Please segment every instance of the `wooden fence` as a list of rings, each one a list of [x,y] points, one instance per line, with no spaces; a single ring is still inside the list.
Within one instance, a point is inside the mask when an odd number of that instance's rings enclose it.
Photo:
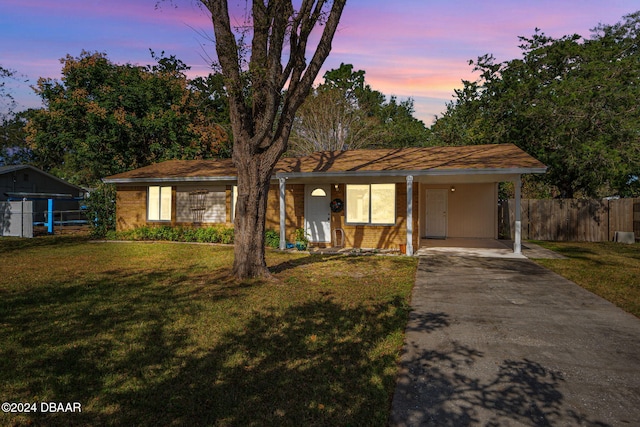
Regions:
[[[616,231],[634,232],[636,239],[640,239],[640,198],[635,199],[597,200],[565,199],[521,199],[521,211],[522,239],[561,241],[612,241]],[[514,239],[515,205],[514,198],[499,203],[499,232],[501,237]]]

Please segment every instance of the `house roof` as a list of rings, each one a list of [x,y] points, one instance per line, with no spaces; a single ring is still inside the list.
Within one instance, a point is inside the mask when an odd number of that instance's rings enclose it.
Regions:
[[[0,175],[16,172],[24,170],[30,170],[40,174],[52,180],[64,185],[80,191],[85,191],[87,190],[66,181],[42,170],[30,165],[19,164],[19,165],[0,166]]]
[[[495,144],[489,145],[405,148],[317,152],[305,157],[280,159],[274,171],[275,177],[308,177],[331,176],[436,175],[498,173],[545,173],[546,166],[513,144]],[[236,170],[231,159],[216,159],[214,160],[170,160],[105,178],[103,182],[112,183],[154,182],[171,181],[206,181],[235,180]]]

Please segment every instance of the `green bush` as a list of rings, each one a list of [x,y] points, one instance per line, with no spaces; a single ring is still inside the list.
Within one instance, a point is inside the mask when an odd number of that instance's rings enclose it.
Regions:
[[[106,236],[108,232],[115,230],[116,220],[115,202],[116,196],[115,186],[101,183],[94,189],[90,192],[89,196],[85,201],[86,209],[85,213],[90,227],[90,235],[95,238],[101,238]]]
[[[274,230],[270,229],[267,229],[265,233],[265,245],[268,247],[275,248],[279,248],[280,244],[280,237],[278,232]]]
[[[234,240],[234,229],[223,226],[215,226],[200,228],[196,228],[177,226],[178,227],[165,226],[151,227],[145,226],[129,230],[115,233],[111,232],[106,235],[111,239],[116,240],[151,240],[164,241],[187,242],[216,243],[231,244]]]

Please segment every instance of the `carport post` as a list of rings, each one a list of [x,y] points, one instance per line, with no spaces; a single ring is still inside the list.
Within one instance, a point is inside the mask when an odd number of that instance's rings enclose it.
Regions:
[[[406,255],[411,256],[413,255],[413,247],[412,243],[413,239],[413,218],[412,214],[413,200],[413,176],[409,175],[406,177],[407,185],[407,230],[406,251]]]
[[[279,196],[280,218],[280,239],[279,246],[280,250],[286,249],[286,215],[285,192],[285,186],[286,178],[280,176],[279,181]]]
[[[514,252],[516,254],[521,254],[521,178],[519,175],[514,183],[515,191],[515,229]]]
[[[52,198],[48,199],[47,222],[47,230],[49,234],[53,234],[54,230],[53,227],[53,215],[54,203]]]

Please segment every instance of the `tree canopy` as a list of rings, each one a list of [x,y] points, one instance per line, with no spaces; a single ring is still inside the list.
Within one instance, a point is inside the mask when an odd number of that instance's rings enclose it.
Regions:
[[[323,82],[315,88],[297,113],[290,143],[290,154],[303,155],[318,151],[337,151],[362,148],[416,146],[425,145],[429,139],[429,132],[424,123],[414,117],[413,100],[409,99],[399,102],[393,95],[388,102],[381,92],[372,89],[365,81],[365,70],[353,71],[353,65],[342,63],[339,68],[331,70],[325,73]]]
[[[32,164],[77,184],[91,186],[103,177],[167,159],[198,159],[229,155],[229,139],[221,123],[225,123],[225,103],[214,95],[222,91],[221,78],[211,76],[190,82],[183,73],[189,68],[173,56],[167,57],[151,54],[157,63],[147,67],[113,64],[104,53],[83,51],[79,57],[68,56],[62,60],[62,80],[40,79],[35,89],[46,107],[30,113],[27,128],[27,146]]]
[[[21,151],[17,147],[22,145],[23,137],[23,121],[24,113],[15,113],[16,103],[12,92],[7,84],[12,80],[17,78],[17,71],[0,66],[0,165],[10,164],[20,162],[21,158]]]
[[[586,39],[576,34],[554,39],[537,30],[532,37],[520,37],[522,58],[496,63],[492,55],[485,55],[469,63],[481,74],[478,81],[463,81],[463,88],[455,91],[455,100],[447,105],[447,111],[432,125],[433,136],[436,142],[449,145],[493,143],[514,143],[549,166],[548,173],[541,177],[545,185],[541,195],[567,197],[631,196],[640,194],[640,107],[640,53],[638,43],[640,28],[640,11],[624,17],[623,21],[614,25],[601,24],[592,30],[591,38]]]

